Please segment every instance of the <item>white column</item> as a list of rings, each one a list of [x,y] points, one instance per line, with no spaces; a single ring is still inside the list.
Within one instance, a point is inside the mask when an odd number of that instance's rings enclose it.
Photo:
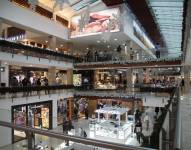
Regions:
[[[100,113],[98,111],[98,122],[100,122]]]
[[[121,117],[119,113],[118,116],[119,114],[119,127],[121,122]]]
[[[52,127],[53,129],[57,127],[57,101],[55,98],[52,102]]]
[[[126,122],[128,122],[128,113],[126,111]]]
[[[189,66],[184,66],[184,85],[183,89],[184,87],[184,92],[187,93],[190,91],[190,73],[191,67]]]
[[[5,83],[7,88],[8,85],[9,87],[9,67],[7,63],[8,62],[1,62],[0,66],[5,68],[5,69],[2,73],[1,71],[0,79],[1,77],[0,82],[1,83]]]
[[[57,41],[55,36],[51,36],[53,37],[50,37],[49,42],[49,48],[52,50],[56,50],[56,41]]]
[[[2,38],[2,37],[3,33],[2,35],[3,31],[3,22],[1,18],[0,21],[0,38]]]

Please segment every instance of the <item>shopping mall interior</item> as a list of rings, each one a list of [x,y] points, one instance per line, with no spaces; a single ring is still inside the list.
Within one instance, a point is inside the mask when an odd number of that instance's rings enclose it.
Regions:
[[[0,0],[0,150],[191,150],[191,128],[191,58],[191,0]]]

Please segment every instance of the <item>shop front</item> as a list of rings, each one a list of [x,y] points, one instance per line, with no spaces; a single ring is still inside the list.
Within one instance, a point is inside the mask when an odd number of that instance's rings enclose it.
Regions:
[[[47,130],[52,128],[52,101],[48,101],[44,102],[35,103],[20,105],[12,106],[12,121],[15,125],[24,126],[29,126],[35,128],[43,129],[47,129]],[[13,143],[22,140],[26,138],[26,136],[25,132],[17,130],[13,130],[12,135],[13,138],[12,139]]]
[[[113,89],[118,89],[125,88],[127,83],[126,76],[125,72],[124,72],[120,70],[96,70],[94,73],[94,88],[97,89],[105,90],[110,89],[110,90]]]

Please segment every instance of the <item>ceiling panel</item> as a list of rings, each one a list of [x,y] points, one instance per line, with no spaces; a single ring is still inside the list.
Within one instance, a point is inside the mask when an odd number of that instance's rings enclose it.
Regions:
[[[155,20],[159,27],[159,29],[163,37],[166,44],[166,49],[171,53],[178,54],[173,56],[179,56],[181,53],[182,34],[183,24],[183,20],[184,4],[184,0],[148,0],[148,3],[155,19]]]

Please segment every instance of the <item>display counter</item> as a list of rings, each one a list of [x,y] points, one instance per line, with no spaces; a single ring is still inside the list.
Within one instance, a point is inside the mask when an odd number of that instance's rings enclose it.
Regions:
[[[121,123],[120,127],[118,124],[118,122],[105,120],[101,120],[103,121],[97,123],[91,124],[90,125],[90,131],[94,131],[94,135],[96,139],[111,141],[115,142],[124,143],[125,143],[127,139],[133,132],[133,122],[129,122]],[[108,138],[105,138],[106,137]]]

